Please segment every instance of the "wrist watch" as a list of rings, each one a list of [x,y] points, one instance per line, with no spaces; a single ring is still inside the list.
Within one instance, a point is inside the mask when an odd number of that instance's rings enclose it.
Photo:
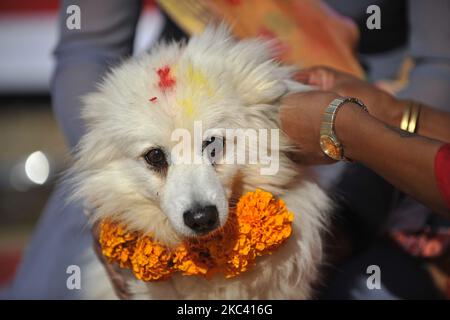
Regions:
[[[368,112],[367,107],[359,99],[350,97],[341,97],[333,100],[324,111],[323,119],[321,124],[320,133],[320,145],[322,150],[326,155],[335,160],[340,161],[340,160],[351,161],[350,159],[344,157],[344,152],[343,147],[337,137],[335,133],[335,120],[337,112],[341,106],[348,102],[354,103],[360,107],[365,111]]]

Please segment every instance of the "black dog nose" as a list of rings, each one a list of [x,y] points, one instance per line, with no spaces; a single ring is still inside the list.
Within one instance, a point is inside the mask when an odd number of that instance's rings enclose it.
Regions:
[[[213,230],[217,227],[219,221],[219,217],[217,209],[213,204],[208,206],[202,207],[191,210],[188,210],[183,213],[183,217],[185,224],[195,232],[199,234],[203,234]]]

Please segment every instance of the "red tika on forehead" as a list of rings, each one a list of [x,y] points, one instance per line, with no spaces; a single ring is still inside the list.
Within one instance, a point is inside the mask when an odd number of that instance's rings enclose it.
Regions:
[[[155,103],[157,99],[156,95],[155,97],[150,98],[149,100],[150,102],[154,102]]]
[[[169,74],[171,70],[169,66],[164,66],[163,68],[159,68],[157,71],[160,81],[159,79],[158,86],[159,86],[161,90],[166,91],[164,90],[171,89],[176,84],[176,80]]]

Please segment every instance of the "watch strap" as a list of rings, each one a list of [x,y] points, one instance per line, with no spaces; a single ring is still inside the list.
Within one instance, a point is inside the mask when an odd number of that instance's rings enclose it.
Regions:
[[[332,159],[339,160],[352,161],[345,157],[342,149],[342,145],[337,137],[335,133],[335,122],[336,116],[338,111],[341,106],[348,102],[354,103],[360,107],[365,111],[368,112],[367,108],[362,101],[356,98],[350,97],[340,97],[333,100],[327,107],[324,112],[323,119],[321,124],[320,133],[320,137],[324,136],[328,137],[335,143],[336,147],[340,148],[340,156]],[[329,154],[326,155],[330,156]]]

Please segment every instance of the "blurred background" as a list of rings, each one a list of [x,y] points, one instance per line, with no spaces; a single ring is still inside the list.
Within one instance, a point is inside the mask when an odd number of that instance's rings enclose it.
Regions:
[[[71,160],[63,137],[53,116],[49,91],[50,82],[54,64],[52,53],[58,38],[57,26],[59,0],[24,1],[20,0],[0,0],[0,164],[0,289],[5,288],[12,279],[28,239],[60,174]],[[135,54],[138,54],[150,46],[155,39],[162,25],[162,18],[151,0],[146,0],[135,38]]]

